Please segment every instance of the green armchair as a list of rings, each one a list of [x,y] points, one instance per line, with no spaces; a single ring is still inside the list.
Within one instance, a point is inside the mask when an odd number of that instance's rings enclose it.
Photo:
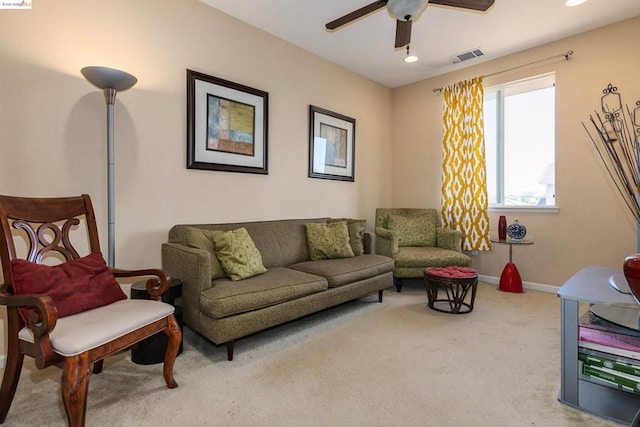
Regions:
[[[460,231],[443,228],[438,213],[435,209],[394,209],[376,208],[375,239],[376,254],[389,256],[395,260],[393,274],[395,287],[399,293],[403,285],[402,278],[422,278],[424,269],[430,267],[439,267],[454,266],[469,267],[471,263],[471,258],[463,253],[461,247],[462,235]]]

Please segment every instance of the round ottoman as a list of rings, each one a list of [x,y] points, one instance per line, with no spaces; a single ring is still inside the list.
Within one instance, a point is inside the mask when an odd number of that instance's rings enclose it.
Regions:
[[[476,294],[478,278],[477,271],[471,268],[452,266],[450,267],[432,267],[424,270],[424,282],[428,300],[428,306],[432,309],[442,312],[458,314],[468,313],[472,311]],[[465,301],[470,289],[472,291],[469,299]],[[438,298],[440,292],[442,298]]]

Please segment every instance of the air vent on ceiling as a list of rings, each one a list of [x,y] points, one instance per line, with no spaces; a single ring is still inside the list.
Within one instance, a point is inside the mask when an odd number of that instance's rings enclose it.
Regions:
[[[453,63],[457,63],[472,59],[478,57],[483,56],[484,54],[479,48],[478,49],[474,49],[466,52],[461,53],[455,56],[454,60],[453,58]]]

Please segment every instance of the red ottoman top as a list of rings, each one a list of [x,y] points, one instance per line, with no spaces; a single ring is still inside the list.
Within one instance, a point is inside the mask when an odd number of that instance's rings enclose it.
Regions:
[[[477,276],[477,271],[471,268],[454,266],[448,267],[434,267],[426,268],[424,272],[434,276],[442,277],[447,278],[471,278]]]

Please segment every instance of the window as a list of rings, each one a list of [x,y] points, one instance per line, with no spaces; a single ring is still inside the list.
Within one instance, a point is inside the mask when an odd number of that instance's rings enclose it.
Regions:
[[[486,164],[489,207],[555,207],[555,75],[551,74],[485,89],[484,109]]]

